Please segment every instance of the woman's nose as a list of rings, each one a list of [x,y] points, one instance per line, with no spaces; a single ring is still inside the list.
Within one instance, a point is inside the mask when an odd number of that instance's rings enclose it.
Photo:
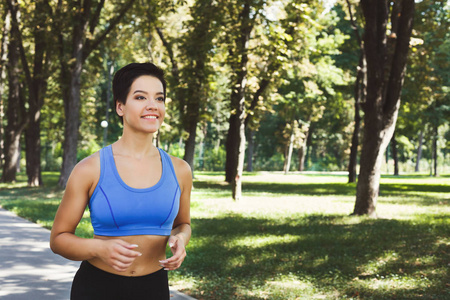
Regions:
[[[153,109],[157,109],[156,100],[154,99],[148,99],[147,103],[146,104],[146,109],[149,110]]]

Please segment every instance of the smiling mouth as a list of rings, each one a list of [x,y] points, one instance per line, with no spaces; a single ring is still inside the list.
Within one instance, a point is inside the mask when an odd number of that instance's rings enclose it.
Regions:
[[[156,116],[144,116],[140,118],[149,119],[158,119],[158,117]]]

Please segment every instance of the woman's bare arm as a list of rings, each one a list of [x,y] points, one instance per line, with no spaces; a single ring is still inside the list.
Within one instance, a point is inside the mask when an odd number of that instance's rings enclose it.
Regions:
[[[174,221],[173,229],[169,238],[168,243],[174,256],[160,262],[163,267],[168,270],[174,270],[180,267],[186,256],[185,248],[189,241],[191,236],[191,230],[190,223],[191,225],[190,212],[190,198],[192,186],[192,174],[190,166],[184,161],[175,157],[172,161],[173,161],[176,174],[181,189],[180,206],[178,214]]]
[[[53,252],[71,260],[87,260],[98,257],[117,270],[122,271],[129,267],[136,257],[141,255],[139,252],[131,250],[137,246],[118,239],[111,240],[89,239],[77,237],[74,232],[83,215],[89,199],[98,181],[100,174],[100,166],[99,157],[98,153],[87,158],[76,165],[69,178],[67,184],[62,200],[55,217],[50,238],[50,246]]]

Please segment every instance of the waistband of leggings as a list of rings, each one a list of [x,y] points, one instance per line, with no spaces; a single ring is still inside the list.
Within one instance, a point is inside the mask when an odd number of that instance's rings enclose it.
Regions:
[[[102,275],[111,277],[120,278],[128,278],[135,279],[151,277],[156,277],[161,275],[165,273],[167,273],[167,271],[162,268],[156,271],[149,274],[137,276],[133,276],[121,275],[108,272],[97,267],[93,265],[87,261],[82,261],[80,268],[84,268],[89,269],[99,274],[104,274]]]

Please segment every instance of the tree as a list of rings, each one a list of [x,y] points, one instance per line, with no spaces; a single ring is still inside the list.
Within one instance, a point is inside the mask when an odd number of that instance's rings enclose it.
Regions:
[[[23,24],[22,29],[19,26],[18,14],[19,6],[8,0],[8,5],[12,18],[12,32],[17,42],[28,92],[27,126],[25,130],[26,162],[26,171],[28,179],[28,185],[33,186],[39,186],[43,184],[41,176],[41,154],[40,131],[40,111],[43,104],[47,85],[47,80],[49,75],[48,68],[48,63],[50,59],[50,40],[47,17],[51,9],[48,2],[43,0],[34,1],[34,8],[30,17],[31,12],[20,11],[24,15],[28,15],[29,24]],[[31,28],[34,50],[32,54],[27,56],[23,35],[23,31],[29,30],[27,27]],[[31,55],[32,67],[30,69],[28,59]]]
[[[57,5],[55,14],[56,22],[54,27],[58,37],[59,60],[61,68],[60,77],[60,85],[64,101],[65,123],[65,138],[63,148],[63,162],[60,176],[58,184],[64,188],[69,176],[77,160],[77,152],[78,132],[80,124],[79,116],[80,114],[80,102],[81,76],[84,63],[89,56],[118,24],[128,10],[132,7],[134,0],[129,0],[125,1],[114,15],[108,19],[100,22],[101,13],[104,8],[105,1],[101,0],[97,3],[91,0],[79,1],[69,1],[69,6],[65,8],[60,0]],[[71,28],[71,35],[65,35],[63,28]]]
[[[226,181],[232,184],[232,199],[239,200],[241,196],[242,176],[244,164],[245,146],[245,117],[246,113],[245,108],[246,100],[245,95],[248,76],[248,60],[250,35],[263,3],[261,1],[243,0],[236,3],[232,2],[228,5],[228,17],[237,24],[232,27],[230,36],[231,40],[228,47],[230,55],[229,62],[231,69],[231,85],[230,106],[231,112],[229,120],[229,128],[226,143]]]
[[[184,87],[179,100],[179,106],[181,114],[181,123],[184,129],[188,132],[188,136],[185,142],[185,153],[183,159],[189,163],[193,171],[194,169],[194,159],[197,131],[198,124],[201,120],[201,116],[206,107],[208,100],[209,76],[212,72],[210,62],[214,46],[213,42],[217,35],[222,24],[220,19],[223,10],[221,1],[197,0],[190,10],[192,16],[203,16],[199,18],[193,18],[187,22],[187,27],[192,29],[182,38],[181,45],[181,50],[184,64],[181,70],[181,82]]]
[[[291,162],[292,146],[298,150],[298,169],[303,172],[307,150],[307,141],[311,139],[311,125],[320,121],[324,115],[329,116],[327,126],[338,127],[339,120],[347,120],[346,111],[338,111],[346,105],[339,89],[347,83],[342,69],[338,67],[334,58],[339,53],[337,49],[342,45],[347,37],[336,26],[338,18],[336,12],[332,11],[327,14],[322,14],[323,6],[299,7],[297,14],[303,21],[298,23],[294,37],[296,44],[290,48],[289,65],[280,73],[283,80],[278,89],[279,98],[277,108],[278,115],[285,120],[285,127],[281,129],[285,137],[284,143],[285,149],[285,171],[289,171],[289,160]],[[338,148],[336,144],[334,149]]]
[[[361,5],[365,19],[364,47],[367,64],[367,94],[366,101],[363,107],[364,113],[364,135],[361,154],[360,167],[360,173],[358,178],[355,207],[353,213],[355,215],[363,215],[376,216],[376,206],[379,190],[380,168],[384,152],[393,134],[400,105],[401,90],[405,74],[408,49],[412,30],[415,4],[413,0],[403,0],[392,3],[388,1],[379,1],[361,0]],[[389,35],[387,29],[389,19],[389,11],[391,29]]]
[[[361,38],[356,20],[353,15],[351,5],[349,0],[346,0],[350,18],[351,25],[359,47],[359,60],[354,88],[354,129],[352,137],[349,161],[348,170],[348,182],[351,183],[356,181],[356,173],[358,150],[361,123],[360,108],[361,103],[365,103],[367,79],[366,60],[364,53],[364,44]]]
[[[411,53],[408,58],[408,75],[405,80],[402,96],[402,103],[396,128],[397,141],[405,140],[401,136],[407,137],[416,148],[415,163],[416,172],[420,171],[420,162],[423,155],[432,157],[428,150],[433,148],[431,142],[436,136],[436,127],[440,128],[445,124],[447,119],[445,114],[448,91],[450,85],[448,71],[450,60],[449,42],[450,34],[448,30],[450,17],[450,7],[447,1],[423,1],[416,4],[414,32],[414,37],[411,41]]]
[[[6,73],[6,67],[8,51],[7,52],[9,42],[10,22],[10,12],[7,6],[0,6],[2,9],[3,23],[1,23],[2,31],[1,39],[0,44],[0,168],[3,167],[4,155],[4,127],[3,123],[4,107],[4,96]]]
[[[20,82],[20,75],[21,71],[20,66],[20,44],[16,26],[11,26],[10,37],[8,48],[8,86],[9,90],[7,107],[6,112],[7,120],[7,124],[5,132],[5,162],[3,167],[3,171],[1,179],[2,182],[14,182],[16,179],[17,164],[19,163],[20,151],[20,137],[28,122],[26,112],[25,105],[24,92]],[[8,2],[11,15],[11,22],[14,23],[18,16],[17,3],[15,0],[11,0]]]

